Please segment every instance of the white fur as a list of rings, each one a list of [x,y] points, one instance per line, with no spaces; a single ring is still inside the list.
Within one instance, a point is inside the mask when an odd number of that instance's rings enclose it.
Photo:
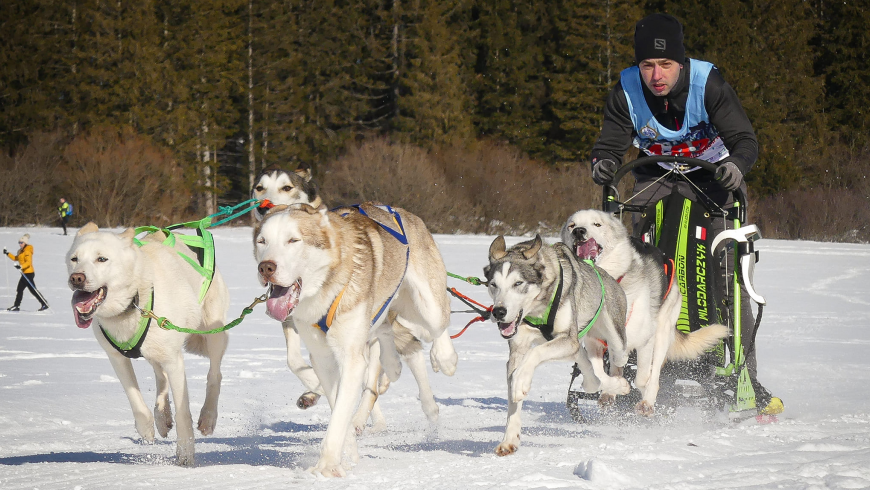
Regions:
[[[95,338],[105,351],[126,393],[133,412],[137,431],[148,442],[153,442],[155,424],[160,435],[165,438],[173,424],[169,402],[169,388],[176,408],[175,421],[178,433],[177,458],[178,465],[189,466],[194,464],[194,437],[182,351],[186,350],[209,358],[210,368],[207,377],[206,398],[198,419],[198,428],[203,435],[212,434],[216,423],[221,380],[220,364],[227,345],[228,334],[193,335],[160,329],[153,320],[141,349],[142,355],[153,367],[158,388],[153,418],[141,394],[130,359],[117,352],[100,331],[100,325],[116,339],[123,341],[131,338],[137,330],[140,314],[129,305],[138,292],[142,307],[154,289],[154,312],[181,327],[204,330],[223,326],[229,302],[228,291],[219,272],[215,271],[213,282],[202,304],[197,303],[203,278],[177,254],[178,250],[192,255],[189,249],[179,241],[176,250],[151,239],[141,248],[132,243],[132,229],[120,235],[99,231],[92,222],[80,230],[66,256],[67,269],[71,277],[78,274],[85,279],[82,290],[93,291],[103,287],[107,288],[106,300],[98,306],[91,325]]]
[[[261,175],[252,190],[251,196],[255,199],[266,199],[275,205],[309,204],[314,207],[323,207],[319,196],[313,197],[304,191],[303,184],[311,181],[311,173],[309,169],[303,168],[292,172],[277,170],[265,172]],[[418,392],[422,407],[428,421],[432,424],[437,422],[439,410],[429,383],[423,350],[413,348],[396,350],[395,345],[387,345],[382,353],[380,347],[369,356],[381,357],[388,361],[381,367],[389,371],[388,378],[396,379],[401,369],[400,360],[404,360],[418,384]],[[292,317],[282,322],[286,346],[288,366],[304,385],[306,390],[297,401],[298,408],[306,409],[316,404],[324,390],[312,367],[306,362],[301,352],[301,345],[299,333]],[[386,421],[378,405],[377,397],[372,395],[371,391],[363,391],[363,401],[353,419],[354,428],[358,434],[362,433],[366,425],[366,421],[371,418],[371,432],[377,432],[386,428]],[[444,339],[437,339],[430,352],[430,359],[436,372],[440,369],[436,360],[442,355],[438,350],[452,349],[452,344],[446,348]],[[397,331],[408,331],[401,323],[394,319],[390,322]],[[378,379],[379,373],[371,372],[366,375],[368,380]],[[261,214],[254,210],[253,215],[258,221],[263,219]],[[433,339],[422,339],[431,343]]]
[[[446,329],[449,322],[449,304],[446,300],[446,289],[431,285],[433,277],[440,277],[446,284],[446,272],[435,263],[420,262],[412,247],[411,260],[401,286],[376,324],[371,324],[372,312],[377,310],[375,291],[397,286],[383,283],[396,275],[394,268],[389,274],[360,277],[370,273],[367,265],[383,266],[383,271],[397,266],[385,260],[385,250],[396,246],[391,236],[388,244],[375,243],[369,249],[351,243],[354,224],[324,209],[313,215],[297,209],[269,214],[255,233],[255,256],[258,262],[275,264],[275,271],[267,282],[285,287],[300,279],[302,285],[298,305],[290,313],[295,325],[312,325],[322,318],[338,295],[343,293],[338,312],[326,335],[319,328],[303,327],[296,329],[309,350],[314,371],[333,410],[318,462],[310,471],[329,477],[346,475],[340,460],[344,449],[354,464],[358,459],[355,434],[351,427],[369,414],[363,407],[378,410],[374,400],[399,373],[389,366],[385,371],[389,381],[380,375],[382,365],[394,365],[398,356],[392,323],[397,322],[414,338],[434,342],[431,355],[433,368],[451,376],[455,370],[457,357]],[[305,219],[308,227],[315,219],[329,237],[329,244],[322,248],[314,247],[299,222]],[[420,374],[426,367],[418,363],[410,366],[421,387],[421,400],[428,383],[422,384]],[[431,405],[423,404],[430,417],[438,416],[434,398]],[[434,247],[434,240],[423,244],[418,240],[417,246]],[[412,219],[403,214],[406,225]],[[367,288],[360,284],[374,284]]]
[[[628,320],[626,326],[628,351],[637,351],[637,372],[635,384],[642,394],[642,399],[635,408],[638,414],[652,416],[659,388],[661,368],[667,359],[676,360],[694,359],[728,335],[728,328],[716,323],[687,335],[675,329],[683,297],[675,284],[662,302],[661,296],[664,292],[661,284],[664,273],[662,266],[645,261],[630,241],[628,232],[623,224],[611,214],[596,210],[582,210],[573,214],[562,227],[561,240],[570,247],[575,243],[572,233],[579,228],[585,229],[588,236],[595,239],[602,250],[594,263],[615,278],[621,279],[620,284],[625,292],[628,304]]]
[[[488,291],[493,300],[493,322],[516,325],[516,331],[511,335],[512,329],[500,330],[503,336],[510,335],[508,342],[510,351],[506,369],[508,385],[508,414],[504,437],[494,452],[500,456],[512,455],[520,446],[521,419],[520,415],[523,401],[529,394],[535,370],[541,363],[560,360],[578,361],[584,373],[584,381],[588,378],[591,392],[601,391],[608,397],[627,394],[630,389],[628,382],[620,375],[627,358],[619,333],[622,329],[625,315],[625,299],[622,291],[609,276],[603,279],[608,285],[607,299],[599,319],[586,334],[583,344],[601,345],[599,340],[605,340],[611,347],[613,365],[609,375],[603,369],[603,353],[581,347],[577,330],[593,317],[601,297],[600,285],[592,273],[585,283],[580,274],[580,266],[565,249],[560,256],[552,247],[542,247],[535,253],[530,252],[543,275],[540,284],[527,281],[516,264],[532,260],[528,255],[524,261],[518,255],[505,258],[503,237],[497,237],[490,250],[490,265],[485,271],[488,283]],[[559,280],[560,263],[565,277],[563,296],[554,319],[552,339],[547,340],[539,330],[523,321],[524,317],[542,315]],[[536,243],[540,243],[540,237],[536,237]]]

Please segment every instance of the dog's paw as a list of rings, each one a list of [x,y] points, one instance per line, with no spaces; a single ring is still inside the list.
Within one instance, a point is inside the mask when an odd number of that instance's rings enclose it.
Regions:
[[[210,409],[203,407],[201,411],[197,426],[200,433],[206,436],[210,435],[213,433],[216,426],[217,415],[218,415],[216,410]]]
[[[313,467],[308,469],[309,472],[328,478],[345,477],[346,473],[344,469],[338,464],[326,464],[321,461]]]
[[[588,376],[584,374],[581,386],[586,393],[595,393],[601,390],[601,383],[598,378],[593,375]]]
[[[188,442],[179,441],[177,446],[176,455],[177,456],[176,465],[184,467],[193,467],[195,464],[195,455],[193,442],[192,440]]]
[[[383,373],[390,382],[394,382],[398,380],[401,374],[402,370],[402,366],[397,357],[394,363],[391,359],[391,361],[386,363],[382,363]]]
[[[136,417],[135,422],[135,426],[138,433],[146,443],[153,443],[155,438],[155,424],[153,419],[149,416],[147,417]],[[171,428],[171,421],[170,426]]]
[[[162,408],[158,405],[155,406],[154,411],[154,422],[158,432],[161,437],[166,438],[173,425],[172,415],[170,406],[167,402]]]
[[[612,406],[615,402],[616,396],[612,394],[606,393],[602,393],[599,397],[598,401],[599,407],[604,408],[608,408]]]
[[[526,370],[521,365],[511,376],[509,385],[510,387],[510,391],[511,401],[518,403],[526,398],[531,389],[532,376],[530,374],[526,374]]]
[[[351,422],[353,429],[357,436],[361,436],[365,430],[368,417],[368,414],[363,412],[362,414],[360,413],[355,414]]]
[[[612,377],[606,380],[606,384],[602,383],[602,390],[603,392],[615,395],[625,395],[629,393],[631,389],[630,385],[626,379],[622,377]]]
[[[617,378],[618,387],[615,394],[622,395],[627,395],[631,390],[631,386],[627,380],[623,377]]]
[[[495,450],[495,453],[499,456],[507,456],[513,454],[518,450],[519,446],[519,441],[517,440],[515,441],[504,441],[499,444]]]
[[[449,335],[446,342],[437,338],[430,351],[430,360],[432,367],[435,372],[441,372],[449,377],[455,374],[458,361],[458,355],[453,347],[452,342],[449,341]]]
[[[645,400],[642,400],[635,405],[635,411],[638,415],[646,417],[650,417],[654,415],[654,406]]]
[[[321,395],[313,392],[309,391],[302,394],[298,399],[296,403],[297,407],[304,410],[316,405]]]
[[[384,394],[388,389],[391,383],[389,377],[384,373],[382,373],[378,381],[378,395]]]
[[[429,423],[433,424],[437,423],[439,416],[439,408],[436,402],[433,399],[425,401],[421,400],[421,404],[423,411],[426,416]]]

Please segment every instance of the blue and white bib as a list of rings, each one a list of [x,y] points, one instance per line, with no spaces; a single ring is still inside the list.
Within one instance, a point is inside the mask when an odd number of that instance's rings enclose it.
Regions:
[[[711,124],[704,103],[706,83],[710,72],[714,67],[713,63],[691,59],[690,66],[689,94],[687,98],[684,118],[679,130],[672,130],[665,127],[656,120],[645,100],[639,67],[634,66],[621,71],[621,84],[626,97],[634,129],[637,134],[633,142],[634,146],[642,150],[648,155],[662,155],[691,157],[713,162],[717,162],[730,155],[716,128]],[[671,163],[660,162],[659,165],[669,170],[673,168]]]

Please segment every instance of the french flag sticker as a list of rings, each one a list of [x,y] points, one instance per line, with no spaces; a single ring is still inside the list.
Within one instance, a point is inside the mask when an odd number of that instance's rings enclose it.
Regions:
[[[696,233],[695,235],[697,240],[706,240],[707,231],[706,228],[697,225],[696,229]]]

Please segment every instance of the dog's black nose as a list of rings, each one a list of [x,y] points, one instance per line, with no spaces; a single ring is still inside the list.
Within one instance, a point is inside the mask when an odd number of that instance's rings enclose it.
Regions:
[[[86,281],[86,276],[82,273],[75,273],[70,275],[69,279],[69,283],[73,288],[78,289],[83,288]]]
[[[496,307],[492,309],[492,315],[496,320],[500,321],[504,320],[505,317],[507,313],[507,309],[504,307]]]
[[[277,268],[276,263],[272,261],[262,261],[258,266],[259,275],[268,283],[275,272]]]
[[[572,231],[572,235],[576,238],[574,239],[584,240],[586,236],[587,231],[585,227],[577,227]]]

